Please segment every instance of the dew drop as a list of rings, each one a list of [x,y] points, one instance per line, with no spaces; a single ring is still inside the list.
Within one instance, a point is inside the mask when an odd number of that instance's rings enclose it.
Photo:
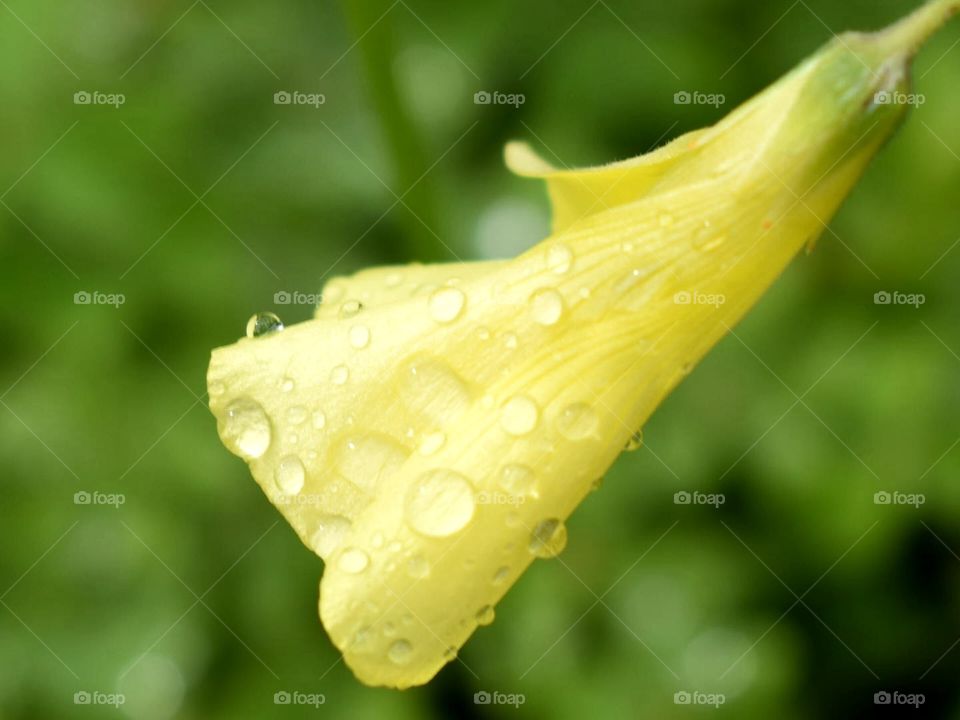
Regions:
[[[336,385],[344,385],[347,381],[349,377],[349,369],[344,365],[338,365],[332,369],[330,376],[330,381]]]
[[[368,566],[369,562],[369,558],[365,552],[357,548],[348,548],[341,553],[338,561],[338,565],[341,570],[349,574],[358,574],[363,572]]]
[[[393,642],[388,649],[388,657],[391,662],[398,665],[405,665],[411,661],[413,652],[413,648],[409,641],[404,639],[400,639]]]
[[[363,304],[359,301],[355,300],[349,300],[342,304],[339,310],[339,317],[345,319],[353,317],[360,313],[363,308]]]
[[[556,518],[551,518],[541,521],[532,531],[528,546],[529,552],[538,558],[550,558],[560,554],[567,544],[567,530],[562,521]]]
[[[391,273],[386,277],[385,281],[385,285],[389,288],[393,288],[402,283],[403,277],[400,273]]]
[[[401,376],[399,386],[400,395],[406,406],[412,411],[430,421],[433,427],[445,427],[459,418],[470,407],[471,393],[465,381],[445,363],[429,358],[418,358],[409,364]]]
[[[280,384],[280,388],[282,392],[291,392],[295,387],[295,381],[288,377],[282,379]]]
[[[549,269],[556,274],[565,274],[570,270],[573,259],[573,254],[568,246],[561,244],[557,244],[550,247],[547,252],[547,264]]]
[[[320,515],[315,522],[315,528],[310,539],[310,544],[313,550],[325,560],[331,556],[342,543],[352,526],[351,521],[342,515]]]
[[[286,495],[296,495],[302,490],[305,480],[305,470],[303,464],[297,456],[293,455],[289,455],[281,459],[277,467],[275,474],[275,481],[278,489]]]
[[[352,347],[356,349],[361,349],[365,348],[369,345],[371,337],[370,331],[366,326],[360,325],[352,326],[349,332],[349,340]]]
[[[288,409],[287,414],[287,421],[292,425],[298,425],[306,421],[308,415],[306,409],[301,406],[293,406]]]
[[[412,578],[419,579],[427,577],[430,573],[430,564],[420,555],[415,555],[407,561],[407,572]]]
[[[348,436],[340,446],[336,461],[337,469],[342,476],[366,492],[372,492],[389,477],[396,473],[407,459],[408,454],[404,448],[388,436],[372,433],[362,435]]]
[[[238,456],[247,459],[261,458],[271,443],[272,434],[269,420],[261,405],[252,399],[244,398],[235,401],[229,405],[226,411],[226,418],[221,429],[221,434],[227,447]]]
[[[510,568],[506,566],[500,566],[496,571],[493,576],[492,581],[494,585],[502,585],[508,579],[510,572]]]
[[[512,350],[518,348],[518,340],[517,336],[513,333],[507,333],[504,337],[504,343],[507,349]]]
[[[595,433],[599,421],[596,411],[590,406],[584,403],[574,403],[563,409],[557,419],[557,426],[560,433],[565,437],[571,440],[577,441],[585,439]]]
[[[253,315],[248,321],[246,328],[246,337],[250,338],[254,338],[283,330],[284,326],[282,322],[278,316],[271,312],[261,312]]]
[[[519,395],[509,399],[502,409],[500,420],[501,425],[506,432],[514,436],[522,436],[530,433],[536,427],[539,417],[539,409],[535,402],[527,396]]]
[[[405,507],[407,520],[416,532],[431,537],[446,537],[463,529],[472,519],[475,509],[474,488],[468,479],[458,473],[445,469],[436,469],[423,474],[411,487],[407,493]]]
[[[638,450],[643,445],[643,432],[641,428],[631,435],[626,444],[624,450],[630,452]]]
[[[436,454],[444,445],[446,441],[446,436],[443,432],[437,431],[428,434],[424,436],[419,448],[420,454],[426,457]]]
[[[476,620],[479,626],[486,626],[491,624],[495,618],[495,609],[490,605],[485,605],[479,609],[476,614]]]
[[[327,422],[325,413],[321,411],[315,411],[312,415],[312,425],[314,429],[321,430],[325,427]]]
[[[563,312],[563,301],[561,295],[555,290],[551,288],[547,288],[536,291],[530,298],[532,318],[539,324],[545,326],[550,326],[556,324],[562,316]]]
[[[525,496],[531,492],[534,483],[535,477],[533,470],[526,466],[521,464],[508,464],[501,469],[498,480],[500,487],[509,494],[516,497]]]
[[[463,311],[466,300],[465,295],[457,288],[446,287],[437,290],[431,296],[429,302],[431,316],[437,323],[450,323],[457,319]]]

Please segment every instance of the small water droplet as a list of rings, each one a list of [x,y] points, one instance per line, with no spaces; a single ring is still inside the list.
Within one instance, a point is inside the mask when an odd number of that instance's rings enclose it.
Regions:
[[[344,385],[347,381],[349,377],[349,369],[344,365],[338,365],[332,369],[330,376],[330,381],[336,385]]]
[[[551,518],[541,521],[532,531],[528,547],[529,552],[538,558],[550,558],[560,554],[567,544],[567,530],[562,521],[556,518]]]
[[[457,319],[463,311],[466,300],[464,293],[456,288],[447,287],[439,289],[432,294],[429,301],[431,315],[436,322],[443,323],[450,323]]]
[[[547,264],[549,269],[556,274],[565,274],[570,270],[573,259],[573,254],[568,246],[561,244],[555,244],[550,247],[547,252]]]
[[[240,457],[247,459],[255,459],[263,456],[271,442],[272,434],[270,422],[261,405],[252,399],[242,398],[231,403],[226,410],[226,418],[221,429],[221,434],[227,447]]]
[[[419,448],[420,454],[426,457],[434,455],[442,448],[446,441],[446,436],[443,432],[437,431],[425,435],[422,440]]]
[[[375,532],[371,539],[371,546],[375,549],[380,549],[384,544],[385,540],[383,534],[380,532]]]
[[[562,316],[564,307],[561,295],[555,290],[551,288],[545,288],[537,291],[532,295],[530,300],[533,319],[538,323],[545,326],[550,326],[556,324]]]
[[[668,213],[660,213],[658,220],[660,227],[664,228],[672,226],[674,222],[673,216]]]
[[[625,446],[625,451],[630,452],[638,450],[643,445],[643,430],[639,429],[631,435]]]
[[[568,439],[576,441],[582,440],[592,435],[596,431],[599,421],[596,411],[590,406],[584,403],[574,403],[563,409],[557,419],[557,426],[560,433]]]
[[[296,495],[302,490],[305,480],[305,470],[303,464],[297,456],[293,455],[289,455],[281,459],[275,472],[275,480],[277,488],[286,495]]]
[[[486,626],[491,624],[495,618],[495,609],[490,605],[485,605],[479,609],[476,614],[476,620],[479,626]]]
[[[310,544],[313,550],[325,560],[331,556],[342,543],[352,526],[351,521],[342,515],[320,515],[315,522],[315,528],[311,536]]]
[[[494,585],[502,585],[508,579],[510,572],[510,568],[506,566],[500,566],[496,571],[493,576],[492,581]]]
[[[405,507],[407,520],[416,532],[431,537],[446,537],[463,529],[472,519],[475,509],[474,488],[468,479],[459,473],[446,469],[436,469],[424,473],[410,488],[406,497]]]
[[[315,411],[312,415],[312,426],[318,430],[322,430],[326,425],[326,416],[324,412],[320,411]]]
[[[388,657],[391,662],[398,665],[405,665],[411,661],[413,653],[413,648],[409,641],[404,639],[400,639],[393,642],[388,649]]]
[[[507,333],[504,337],[504,343],[507,349],[512,350],[518,348],[518,340],[517,336],[513,333]]]
[[[413,555],[407,562],[407,572],[412,578],[419,579],[427,577],[430,573],[430,564],[420,555]]]
[[[694,235],[693,244],[694,248],[703,252],[710,252],[717,249],[725,243],[727,239],[726,234],[718,233],[713,229],[710,221],[705,221],[704,226]]]
[[[339,310],[339,314],[340,318],[345,319],[353,317],[360,313],[363,309],[363,305],[360,301],[354,300],[349,300],[342,304]]]
[[[246,328],[246,337],[251,338],[261,337],[265,335],[283,330],[284,326],[282,322],[278,316],[271,312],[261,312],[253,315],[248,321]]]
[[[486,341],[490,339],[491,335],[490,330],[486,327],[480,327],[477,331],[478,340],[479,339],[482,341]]]
[[[348,436],[339,446],[339,451],[336,457],[335,464],[340,474],[355,485],[367,492],[372,492],[389,477],[396,473],[407,459],[408,454],[405,448],[388,436],[374,433]]]
[[[625,242],[621,244],[621,250],[626,253],[632,253],[634,250],[634,244],[631,242]]]
[[[500,472],[499,477],[499,485],[509,494],[517,497],[525,496],[531,492],[535,478],[534,472],[526,465],[512,463],[504,466]]]
[[[342,552],[339,558],[338,565],[341,570],[350,574],[358,574],[363,572],[368,566],[369,562],[369,558],[363,550],[356,548],[348,548]]]
[[[282,392],[291,392],[295,388],[295,384],[294,380],[288,377],[281,379],[280,388]]]
[[[349,332],[349,339],[351,346],[357,349],[361,349],[365,348],[369,345],[371,337],[370,331],[366,326],[360,325],[352,326]]]
[[[502,409],[500,420],[501,425],[506,432],[514,436],[523,436],[534,430],[539,420],[539,408],[533,400],[526,396],[519,395],[509,399]]]
[[[303,423],[307,418],[308,414],[306,409],[301,406],[291,406],[287,412],[287,421],[292,425],[298,425]]]
[[[385,280],[385,285],[389,288],[393,288],[397,286],[401,283],[403,278],[400,273],[390,273]]]

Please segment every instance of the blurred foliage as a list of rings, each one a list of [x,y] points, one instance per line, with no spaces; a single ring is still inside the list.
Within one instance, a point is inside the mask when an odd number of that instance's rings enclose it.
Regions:
[[[202,395],[209,349],[235,340],[252,312],[273,309],[289,324],[309,317],[309,306],[274,306],[276,291],[316,293],[323,279],[372,264],[510,255],[546,235],[548,211],[542,187],[507,175],[500,160],[504,141],[524,137],[567,166],[637,155],[670,137],[716,120],[827,41],[832,30],[878,27],[913,7],[908,2],[626,2],[344,2],[59,3],[6,0],[0,8],[0,130],[5,140],[0,166],[3,339],[0,357],[2,496],[0,511],[0,718],[114,717],[114,708],[74,705],[76,692],[125,693],[122,713],[138,719],[314,716],[315,708],[275,706],[274,692],[323,693],[325,717],[683,718],[705,709],[675,705],[674,692],[725,693],[716,717],[847,718],[871,714],[875,691],[923,692],[928,716],[960,718],[960,522],[956,409],[960,400],[960,330],[957,320],[960,63],[956,27],[939,35],[917,62],[918,89],[927,100],[873,167],[812,255],[800,258],[761,304],[664,405],[646,429],[646,449],[623,457],[571,521],[569,548],[558,561],[538,562],[499,605],[497,623],[480,631],[431,685],[402,693],[358,685],[322,631],[315,611],[321,564],[281,521],[238,460],[222,449]],[[721,509],[673,504],[680,490],[725,493]],[[926,294],[923,307],[875,305],[872,295],[881,290]],[[727,107],[674,105],[680,90],[724,93]],[[922,508],[874,505],[874,492],[924,493]],[[526,95],[520,108],[473,104],[480,89]],[[525,694],[523,708],[473,704],[481,690]],[[73,104],[74,92],[124,93],[120,108]],[[320,107],[273,104],[274,92],[324,93]],[[121,307],[74,304],[75,292],[123,293]],[[73,504],[82,491],[124,494],[121,507]]]

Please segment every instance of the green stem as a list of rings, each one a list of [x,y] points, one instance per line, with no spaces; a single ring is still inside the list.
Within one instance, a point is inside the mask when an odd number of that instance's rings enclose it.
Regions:
[[[950,19],[960,11],[960,0],[931,0],[908,16],[877,34],[877,39],[893,53],[899,52],[911,57],[916,54],[923,44]]]

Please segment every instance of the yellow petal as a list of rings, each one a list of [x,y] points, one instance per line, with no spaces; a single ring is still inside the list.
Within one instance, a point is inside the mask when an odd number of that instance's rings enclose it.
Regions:
[[[313,320],[214,351],[209,371],[210,405],[225,445],[248,462],[254,477],[306,544],[327,561],[319,596],[322,622],[358,678],[371,685],[402,687],[428,682],[480,625],[491,621],[494,606],[534,559],[559,553],[567,537],[563,523],[663,398],[753,304],[803,245],[821,232],[878,147],[889,137],[903,115],[903,107],[876,103],[876,93],[906,87],[910,53],[958,3],[939,0],[890,31],[871,35],[845,35],[719,123],[647,158],[583,172],[555,171],[517,145],[507,152],[514,169],[547,177],[560,231],[511,262],[379,269],[358,274],[326,290],[331,307],[321,307]],[[607,201],[592,209],[588,195],[604,193]]]

